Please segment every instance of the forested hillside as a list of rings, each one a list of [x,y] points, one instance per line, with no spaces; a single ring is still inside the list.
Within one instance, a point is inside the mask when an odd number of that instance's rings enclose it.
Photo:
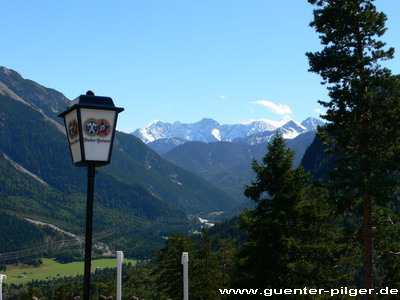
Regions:
[[[215,185],[235,199],[242,199],[243,203],[249,203],[243,194],[243,190],[244,184],[249,182],[254,177],[249,166],[253,158],[259,160],[266,154],[268,143],[260,143],[255,145],[251,145],[243,143],[221,142],[206,143],[200,142],[186,142],[185,144],[177,146],[163,155],[163,157],[177,165],[202,177]],[[287,140],[288,147],[295,152],[294,166],[298,166],[307,148],[313,140],[315,133],[311,131],[301,134],[294,138]]]

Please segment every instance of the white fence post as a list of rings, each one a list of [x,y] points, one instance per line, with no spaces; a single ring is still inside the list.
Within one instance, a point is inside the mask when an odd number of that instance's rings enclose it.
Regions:
[[[184,296],[183,300],[189,300],[188,280],[188,260],[189,260],[188,256],[188,252],[182,252],[182,255],[181,262],[183,265],[183,296]]]
[[[3,274],[0,274],[0,300],[4,299],[2,297],[3,294],[2,293],[2,285],[3,279],[7,279],[7,276]]]
[[[124,259],[124,255],[122,251],[117,251],[117,293],[116,298],[117,300],[121,300],[122,294],[122,263]]]

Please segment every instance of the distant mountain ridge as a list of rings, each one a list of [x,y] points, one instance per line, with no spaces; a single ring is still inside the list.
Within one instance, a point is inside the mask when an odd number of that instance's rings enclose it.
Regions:
[[[215,120],[205,118],[198,122],[190,124],[185,124],[180,122],[168,123],[160,121],[156,121],[146,127],[138,129],[133,133],[150,147],[171,162],[202,177],[234,198],[247,201],[243,194],[243,186],[253,180],[253,172],[251,168],[252,158],[260,160],[266,153],[268,144],[276,133],[279,130],[287,141],[289,148],[295,152],[295,167],[299,164],[305,151],[313,140],[317,127],[325,124],[320,120],[309,117],[300,123],[290,120],[278,127],[264,120],[250,122],[246,124],[221,125]]]
[[[243,124],[227,124],[221,125],[213,119],[205,118],[198,122],[185,124],[178,121],[171,123],[156,121],[145,127],[135,130],[132,134],[139,138],[151,147],[151,143],[160,140],[167,140],[172,147],[170,139],[176,139],[175,142],[179,141],[177,145],[184,143],[186,141],[196,141],[208,143],[212,142],[225,141],[240,143],[246,143],[251,145],[268,142],[278,129],[283,134],[284,139],[292,139],[303,133],[316,130],[318,125],[323,125],[323,121],[310,117],[299,123],[291,120],[279,127],[277,127],[267,121],[263,120],[254,121]]]
[[[201,176],[209,182],[216,186],[234,198],[246,200],[243,193],[243,188],[244,184],[248,184],[255,179],[253,170],[251,169],[252,159],[261,161],[267,152],[267,148],[268,142],[251,145],[245,143],[219,142],[208,143],[191,141],[177,146],[165,153],[163,157],[175,164],[189,171]],[[288,148],[295,152],[294,167],[299,165],[305,151],[314,139],[315,131],[309,131],[294,137],[296,138],[286,140]],[[159,140],[152,143],[157,143]]]

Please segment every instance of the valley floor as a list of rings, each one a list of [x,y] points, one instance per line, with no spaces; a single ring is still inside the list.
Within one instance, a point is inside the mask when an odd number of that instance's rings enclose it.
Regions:
[[[4,284],[24,284],[34,280],[49,280],[54,278],[58,278],[81,275],[83,274],[84,266],[84,262],[76,262],[64,264],[61,264],[51,259],[43,258],[43,264],[38,267],[35,267],[23,265],[7,265],[7,269],[5,273],[0,271],[8,277],[4,280]],[[92,261],[92,272],[99,268],[101,269],[108,268],[116,268],[117,264],[117,259],[98,259]],[[129,259],[125,259],[123,264],[136,264],[138,260]]]

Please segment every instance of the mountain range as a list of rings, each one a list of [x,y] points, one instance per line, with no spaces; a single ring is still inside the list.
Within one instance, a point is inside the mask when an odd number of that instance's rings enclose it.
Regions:
[[[227,124],[221,125],[215,120],[208,118],[204,118],[198,122],[185,124],[178,121],[171,123],[156,121],[145,127],[135,130],[132,134],[136,136],[147,144],[162,139],[178,139],[182,141],[198,141],[207,143],[221,141],[237,142],[241,140],[245,141],[249,141],[249,144],[255,144],[267,141],[266,136],[272,136],[278,129],[285,139],[290,139],[309,131],[315,131],[319,125],[323,125],[323,121],[310,117],[300,123],[290,120],[280,126],[276,126],[265,120],[254,121],[242,124]],[[257,139],[257,137],[263,137],[263,139]]]
[[[208,143],[223,141],[251,145],[255,145],[269,142],[276,132],[280,131],[285,139],[292,139],[304,133],[316,131],[317,127],[323,125],[323,121],[309,117],[300,123],[292,120],[288,121],[280,126],[273,125],[272,123],[265,120],[254,121],[242,124],[228,124],[220,125],[217,121],[208,118],[204,118],[198,122],[186,124],[178,121],[171,123],[156,121],[145,127],[135,130],[132,134],[140,139],[150,147],[159,153],[164,154],[174,148],[187,142],[194,141]]]
[[[250,167],[253,159],[261,160],[267,151],[267,146],[278,130],[286,140],[289,148],[295,152],[294,167],[299,164],[306,150],[313,140],[317,127],[324,124],[321,120],[309,117],[300,123],[290,120],[280,126],[276,126],[265,120],[254,121],[243,124],[221,125],[213,119],[205,118],[198,122],[189,124],[179,122],[169,123],[158,121],[153,122],[149,126],[135,130],[132,134],[138,137],[150,147],[171,162],[185,169],[202,177],[209,182],[216,186],[235,199],[240,199],[245,203],[249,203],[243,194],[243,187],[254,179],[253,171]]]

